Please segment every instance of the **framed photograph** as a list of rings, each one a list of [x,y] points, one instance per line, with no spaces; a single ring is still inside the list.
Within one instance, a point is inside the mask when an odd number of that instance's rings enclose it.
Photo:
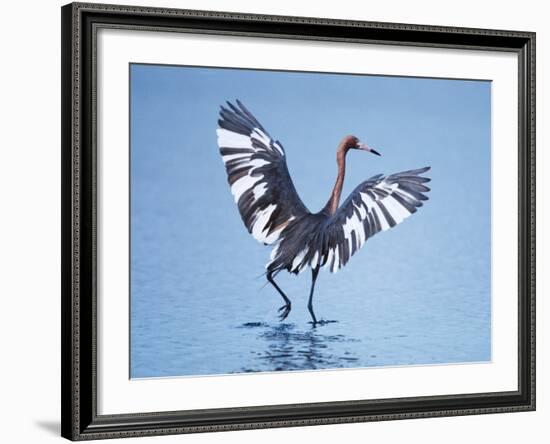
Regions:
[[[535,409],[535,34],[526,32],[74,3],[62,7],[62,436],[76,440],[523,411]]]

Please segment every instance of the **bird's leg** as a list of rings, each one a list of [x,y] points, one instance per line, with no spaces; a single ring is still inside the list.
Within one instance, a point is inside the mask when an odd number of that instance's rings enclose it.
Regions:
[[[313,322],[314,327],[318,322],[316,318],[315,314],[313,310],[313,306],[312,301],[314,292],[315,284],[319,270],[319,267],[315,267],[317,268],[312,269],[312,281],[310,293],[308,303],[308,309],[311,315]]]
[[[281,322],[282,321],[287,318],[291,310],[291,301],[284,293],[276,283],[273,278],[273,272],[269,271],[267,274],[267,280],[272,284],[282,297],[285,301],[285,305],[281,306],[278,311],[280,312],[279,318]]]

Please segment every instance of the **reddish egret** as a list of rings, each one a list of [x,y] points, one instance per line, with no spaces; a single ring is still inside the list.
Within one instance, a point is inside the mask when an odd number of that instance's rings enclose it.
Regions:
[[[360,150],[380,155],[376,150],[361,142],[354,136],[345,136],[338,146],[336,154],[338,173],[334,187],[326,205],[318,213],[311,213],[299,197],[288,171],[285,152],[280,142],[274,140],[248,109],[238,99],[235,104],[227,103],[228,108],[221,106],[219,125],[217,132],[220,150],[226,169],[230,187],[244,224],[253,237],[264,244],[273,246],[266,274],[267,279],[282,297],[285,304],[279,308],[281,322],[289,315],[292,303],[273,278],[282,270],[297,274],[309,267],[312,272],[312,281],[309,295],[308,307],[314,326],[318,323],[313,308],[313,296],[319,269],[323,267],[334,273],[346,264],[352,255],[361,248],[367,239],[377,233],[395,226],[417,210],[427,198],[423,193],[431,190],[424,184],[431,180],[422,176],[430,167],[405,171],[390,175],[376,175],[359,184],[344,202],[339,206],[344,181],[347,152],[352,149]]]

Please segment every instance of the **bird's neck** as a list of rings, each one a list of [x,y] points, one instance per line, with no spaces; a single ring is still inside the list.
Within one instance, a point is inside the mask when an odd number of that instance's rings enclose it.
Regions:
[[[338,173],[335,184],[332,191],[331,195],[324,209],[327,212],[331,215],[335,214],[338,208],[342,192],[345,174],[345,170],[346,164],[345,165],[347,151],[343,147],[339,147],[336,158],[337,158]]]

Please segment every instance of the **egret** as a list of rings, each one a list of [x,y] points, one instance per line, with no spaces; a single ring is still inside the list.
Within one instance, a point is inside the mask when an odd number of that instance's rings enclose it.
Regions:
[[[344,181],[346,165],[346,154],[351,150],[360,150],[380,156],[379,152],[352,135],[345,136],[337,147],[336,156],[338,171],[334,186],[326,205],[317,213],[310,212],[299,197],[288,170],[285,151],[280,142],[272,138],[268,132],[245,106],[238,99],[235,104],[228,102],[220,107],[217,134],[220,153],[224,162],[231,191],[245,226],[255,239],[264,244],[273,246],[269,262],[266,266],[266,278],[284,300],[284,305],[279,308],[279,317],[281,321],[287,318],[291,310],[291,301],[273,278],[281,271],[297,274],[310,267],[312,275],[308,304],[308,308],[314,327],[318,322],[313,307],[313,297],[319,269],[324,268],[334,273],[347,264],[351,256],[363,246],[367,239],[398,224],[415,212],[428,198],[424,193],[431,190],[424,184],[431,180],[423,175],[430,167],[405,171],[386,176],[379,174],[371,177],[358,185],[343,203],[339,205]]]

